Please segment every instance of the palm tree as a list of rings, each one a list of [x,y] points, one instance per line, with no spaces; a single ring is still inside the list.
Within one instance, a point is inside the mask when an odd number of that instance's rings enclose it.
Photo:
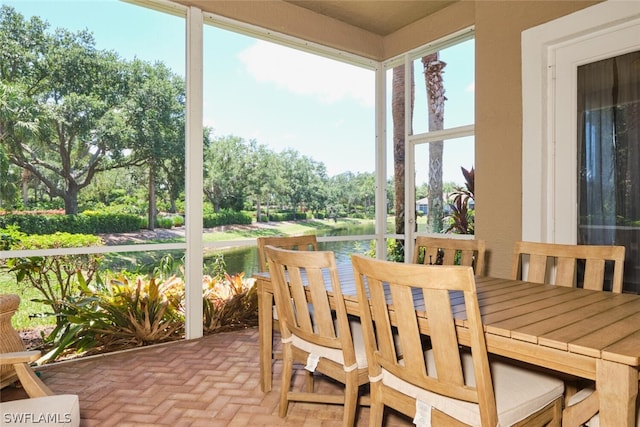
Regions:
[[[393,141],[394,153],[395,229],[396,234],[404,234],[405,202],[404,194],[405,190],[405,98],[404,94],[405,80],[404,64],[393,68],[392,94]],[[427,93],[429,131],[441,130],[444,126],[444,107],[446,99],[442,76],[443,69],[447,64],[439,60],[438,52],[422,57]],[[443,228],[443,174],[442,170],[443,148],[443,141],[431,142],[429,147],[428,220],[428,230],[434,232],[441,232]],[[409,115],[413,116],[414,94],[414,84],[413,73],[411,73],[411,98]],[[395,250],[395,257],[398,261],[398,256],[403,253],[403,241],[398,241]],[[410,128],[408,134],[413,133]]]
[[[444,110],[446,98],[442,75],[446,63],[439,60],[438,52],[422,57],[427,95],[429,122],[429,131],[441,130],[444,126]],[[431,142],[429,146],[428,208],[427,229],[432,232],[441,232],[443,228],[443,172],[442,168],[443,156],[443,140]]]
[[[394,185],[395,201],[394,205],[395,211],[395,234],[404,234],[405,204],[405,93],[405,69],[404,64],[393,68],[392,93],[393,144],[394,150]],[[397,258],[404,252],[404,242],[399,240],[395,248],[394,259],[401,260]],[[413,72],[410,81],[411,83],[411,116],[413,111],[414,92],[413,77]]]

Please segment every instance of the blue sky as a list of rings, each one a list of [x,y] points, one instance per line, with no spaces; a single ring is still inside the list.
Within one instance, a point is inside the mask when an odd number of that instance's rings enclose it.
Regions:
[[[277,152],[290,147],[326,165],[329,176],[348,171],[357,172],[374,171],[374,72],[212,27],[206,26],[204,32],[204,125],[212,127],[216,136],[234,135],[266,145]],[[64,1],[2,0],[26,17],[37,15],[49,22],[51,28],[63,27],[72,30],[89,29],[95,36],[97,48],[116,51],[122,58],[164,62],[178,74],[184,75],[184,19],[115,0],[70,0]],[[445,114],[445,125],[470,124],[473,119],[473,81],[465,67],[456,65],[455,53],[452,58],[444,58],[449,64],[445,72],[445,79],[457,79],[459,92],[454,91],[454,85],[447,85],[448,104]],[[471,167],[473,160],[472,142],[468,142],[454,154],[445,152],[445,181],[461,181],[460,166]],[[418,183],[427,178],[419,171]],[[460,50],[469,58],[468,47]],[[420,93],[417,89],[416,104],[420,103]]]

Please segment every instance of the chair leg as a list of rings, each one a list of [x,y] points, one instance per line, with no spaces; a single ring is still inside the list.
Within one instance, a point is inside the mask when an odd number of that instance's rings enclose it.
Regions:
[[[355,418],[357,409],[359,388],[357,381],[357,371],[348,372],[345,384],[345,395],[343,419],[343,427],[355,426]]]
[[[562,420],[563,400],[561,399],[557,399],[554,406],[553,411],[553,417],[552,421],[548,424],[549,426],[550,427],[561,427]]]
[[[314,373],[309,371],[308,372],[305,368],[306,387],[306,391],[309,393],[313,393],[314,391]]]
[[[383,420],[384,408],[384,404],[382,400],[380,388],[382,384],[379,382],[373,382],[370,386],[370,410],[369,427],[378,427],[382,426]]]
[[[272,339],[273,341],[277,341],[278,345],[280,342],[280,328],[279,321],[274,319],[272,322],[272,333],[273,337]],[[278,346],[274,343],[272,347],[272,360],[281,360],[282,358],[282,352],[274,349]],[[274,312],[275,314],[275,310],[274,308]]]
[[[282,376],[279,409],[279,416],[282,418],[286,417],[288,409],[288,396],[291,386],[291,382],[293,370],[293,364],[292,353],[290,344],[284,344],[282,353],[283,357]]]

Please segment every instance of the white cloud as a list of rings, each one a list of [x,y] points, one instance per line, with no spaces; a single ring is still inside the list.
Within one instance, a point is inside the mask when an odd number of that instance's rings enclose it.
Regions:
[[[374,105],[375,94],[374,83],[374,72],[319,56],[264,41],[258,41],[239,54],[239,58],[246,67],[248,73],[259,82],[270,82],[281,88],[296,94],[316,97],[326,103],[333,103],[350,98],[369,108]]]
[[[218,125],[218,124],[216,120],[208,117],[204,117],[203,120],[203,126],[208,127],[209,127],[215,130]]]

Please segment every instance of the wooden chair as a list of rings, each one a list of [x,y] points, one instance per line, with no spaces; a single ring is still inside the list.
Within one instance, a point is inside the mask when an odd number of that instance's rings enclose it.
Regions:
[[[525,280],[530,282],[552,284],[559,286],[578,287],[594,290],[603,290],[605,281],[605,267],[607,260],[614,264],[611,292],[622,293],[625,246],[595,245],[575,245],[543,243],[521,241],[515,243],[512,270],[512,278]],[[578,284],[577,267],[579,260],[584,262],[584,280]]]
[[[568,405],[563,412],[563,418],[562,427],[575,427],[585,425],[589,427],[600,427],[599,410],[599,401],[597,391],[593,389],[584,389],[573,396]],[[636,400],[636,421],[635,426],[640,427],[640,401]]]
[[[18,308],[20,303],[20,299],[18,295],[12,294],[0,294],[0,353],[18,352],[25,351],[25,346],[17,331],[12,327],[11,320]],[[5,364],[0,366],[0,388],[3,388],[14,383],[18,378],[15,370],[12,364]]]
[[[475,239],[471,240],[422,236],[417,236],[413,258],[413,263],[449,265],[455,265],[472,266],[476,275],[481,276],[485,274],[485,254],[486,246],[484,240]]]
[[[78,427],[80,422],[79,407],[79,400],[77,395],[55,395],[52,391],[36,374],[29,364],[40,358],[41,353],[37,351],[26,351],[23,343],[18,334],[11,325],[11,318],[19,306],[20,298],[16,295],[3,293],[0,297],[0,367],[2,388],[14,383],[19,382],[29,398],[10,401],[0,403],[0,411],[3,415],[3,426],[5,421],[19,425],[38,425],[41,420],[56,414],[60,416],[60,423],[47,423],[47,425],[63,425],[73,427]],[[20,417],[30,413],[32,424],[28,420],[18,423],[13,420],[12,416]]]
[[[6,422],[21,426],[42,425],[42,420],[49,420],[45,425],[50,426],[57,426],[78,427],[80,423],[79,399],[77,395],[67,394],[55,395],[40,379],[31,368],[29,364],[40,357],[40,351],[23,351],[25,352],[0,353],[0,366],[11,366],[15,371],[18,379],[29,398],[0,402],[0,411],[3,417],[2,425]],[[32,418],[24,419],[25,414]],[[55,422],[50,418],[55,416]]]
[[[279,318],[283,349],[283,363],[279,415],[285,418],[289,401],[319,402],[344,405],[343,426],[354,426],[360,386],[369,382],[365,351],[362,344],[362,334],[352,330],[359,322],[350,323],[347,313],[336,268],[334,252],[326,251],[293,251],[267,246],[266,250]],[[291,392],[291,383],[294,363],[303,363],[307,371],[321,373],[346,385],[344,395],[313,393],[312,384],[308,383],[306,392]],[[332,292],[334,305],[330,306],[328,292],[329,288]]]
[[[396,263],[352,255],[371,384],[371,402],[370,425],[382,426],[384,407],[389,406],[413,418],[416,425],[471,425],[482,426],[559,425],[562,407],[563,382],[555,377],[524,369],[502,361],[489,362],[476,291],[473,270],[467,266],[436,266]],[[467,329],[463,332],[456,329],[457,320],[452,317],[450,292],[464,295]],[[429,325],[418,324],[414,299],[424,300]],[[397,327],[404,358],[399,359],[396,353],[392,329],[392,321]],[[420,333],[428,325],[431,349],[424,352]],[[458,341],[459,332],[469,347],[461,347]]]
[[[586,289],[603,291],[605,287],[605,278],[606,262],[613,263],[613,276],[610,288],[612,292],[621,293],[623,286],[623,277],[625,250],[625,246],[599,245],[575,245],[543,243],[520,241],[515,244],[512,271],[512,278],[525,280],[537,283],[553,284],[557,286],[580,287]],[[563,413],[563,426],[579,426],[586,422],[599,411],[599,399],[593,383],[581,381],[575,378],[565,378],[566,404]],[[578,262],[584,262],[583,282],[579,282],[577,271]]]
[[[265,250],[265,246],[273,246],[279,248],[291,250],[311,250],[318,251],[318,245],[316,235],[301,235],[297,236],[281,236],[257,237],[258,259],[258,268],[260,272],[268,272],[268,262]],[[273,307],[273,330],[280,331],[275,304]],[[272,360],[277,359],[281,359],[281,354],[275,351],[272,355]]]
[[[299,236],[283,236],[261,237],[257,238],[258,255],[259,263],[258,267],[260,272],[264,272],[268,271],[268,264],[265,249],[266,246],[273,246],[279,248],[291,250],[318,250],[318,245],[316,235],[301,235]]]

